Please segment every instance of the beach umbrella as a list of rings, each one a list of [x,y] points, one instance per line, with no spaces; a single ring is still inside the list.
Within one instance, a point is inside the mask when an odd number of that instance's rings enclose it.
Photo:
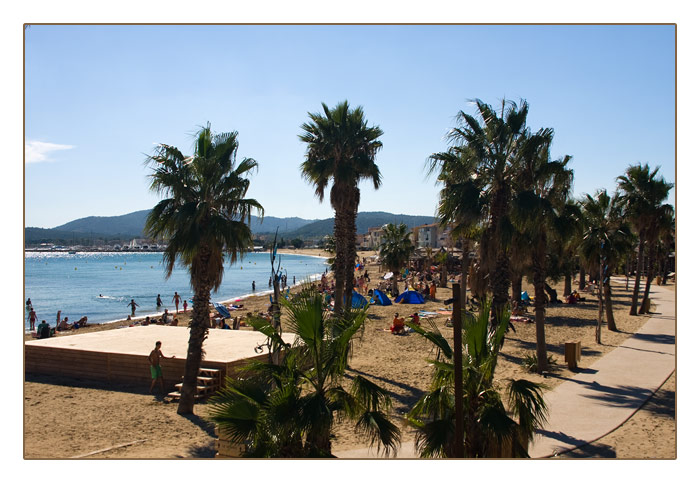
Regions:
[[[231,318],[231,314],[230,313],[226,307],[219,303],[213,303],[214,307],[225,319],[227,318]]]

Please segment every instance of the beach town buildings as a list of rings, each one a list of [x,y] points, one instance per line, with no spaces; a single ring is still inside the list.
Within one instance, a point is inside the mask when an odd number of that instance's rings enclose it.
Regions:
[[[451,227],[442,228],[438,223],[432,223],[418,226],[413,228],[412,233],[412,243],[417,248],[444,248],[442,247],[449,248],[452,242],[450,237]]]

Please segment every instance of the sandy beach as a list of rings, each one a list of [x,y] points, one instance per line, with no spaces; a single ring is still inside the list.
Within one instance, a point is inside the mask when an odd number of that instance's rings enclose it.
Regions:
[[[196,416],[186,418],[176,415],[177,404],[148,394],[148,387],[90,382],[66,378],[27,375],[24,386],[24,452],[26,458],[69,458],[80,456],[91,458],[186,458],[214,456],[214,426],[206,420],[207,407],[200,404],[195,407]],[[580,340],[582,345],[581,367],[585,367],[616,347],[645,323],[648,316],[628,316],[632,279],[629,291],[623,286],[612,286],[618,332],[609,332],[604,325],[602,345],[595,344],[597,301],[592,295],[577,305],[552,305],[547,310],[546,335],[549,353],[556,359],[550,377],[529,373],[521,365],[524,358],[535,351],[535,323],[514,322],[516,331],[508,333],[498,364],[496,379],[525,378],[554,387],[561,380],[551,375],[568,373],[563,354],[564,341]],[[396,311],[403,317],[420,310],[435,312],[445,308],[444,300],[451,297],[451,288],[437,289],[437,300],[418,305],[372,306],[362,337],[354,343],[349,375],[362,374],[392,393],[394,420],[403,427],[403,416],[427,388],[432,370],[426,361],[430,354],[431,345],[417,334],[394,336],[387,330]],[[571,453],[569,457],[666,458],[675,453],[675,373],[654,397],[629,421],[612,433],[593,444]],[[334,428],[333,450],[351,449],[364,446],[363,440],[354,433],[352,424],[346,422]],[[245,298],[242,313],[264,311],[269,303],[267,295]],[[127,324],[123,321],[82,329],[78,332],[109,330]],[[439,315],[432,320],[450,340],[452,329],[445,326],[446,315]],[[368,265],[372,289],[383,273],[378,265]],[[297,254],[327,256],[321,250],[295,250]],[[563,291],[563,282],[553,286],[560,296]],[[407,429],[403,434],[403,441],[413,441]],[[187,325],[187,317],[179,317],[180,325]],[[534,294],[533,288],[524,282],[524,289]],[[368,257],[371,252],[359,252],[359,257]]]

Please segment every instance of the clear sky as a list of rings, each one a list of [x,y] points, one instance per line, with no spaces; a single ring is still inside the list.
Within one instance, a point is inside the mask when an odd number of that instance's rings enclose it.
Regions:
[[[352,106],[363,105],[368,123],[381,126],[383,147],[377,158],[384,182],[377,192],[367,183],[362,183],[360,210],[429,215],[435,212],[438,188],[425,171],[426,157],[447,147],[444,137],[459,110],[474,114],[473,97],[495,105],[502,98],[528,101],[530,128],[553,127],[555,134],[552,157],[572,154],[576,195],[601,188],[614,189],[615,179],[630,164],[639,162],[657,166],[667,181],[675,182],[675,28],[671,26],[109,26],[34,26],[25,29],[25,226],[54,227],[80,217],[118,215],[153,207],[158,198],[148,191],[146,159],[158,142],[177,146],[186,154],[192,153],[192,134],[209,120],[214,131],[239,131],[240,155],[258,160],[259,170],[252,180],[249,195],[262,203],[268,216],[322,218],[333,216],[328,198],[320,204],[299,174],[306,146],[297,138],[309,113],[347,99]]]

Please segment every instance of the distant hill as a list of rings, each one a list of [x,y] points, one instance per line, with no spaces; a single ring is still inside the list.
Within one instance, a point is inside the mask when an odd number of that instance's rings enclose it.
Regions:
[[[123,215],[102,217],[94,216],[78,219],[50,229],[31,227],[25,228],[25,241],[30,244],[41,243],[55,243],[59,241],[70,243],[73,239],[78,244],[88,244],[90,240],[98,238],[113,240],[128,240],[132,238],[142,238],[145,221],[150,210],[142,210]],[[265,216],[262,221],[254,215],[251,219],[251,228],[254,234],[274,233],[279,227],[279,233],[288,239],[298,238],[305,239],[319,238],[333,233],[334,219],[312,220],[295,217],[284,218]],[[434,217],[398,214],[383,212],[360,212],[357,218],[357,233],[366,233],[369,227],[381,226],[387,223],[405,223],[410,228],[422,224],[434,222]]]
[[[395,223],[393,224],[405,223],[409,229],[419,225],[433,223],[435,222],[435,218],[431,216],[410,215],[402,214],[394,214],[386,212],[360,212],[357,216],[356,223],[357,233],[362,234],[366,233],[370,227],[380,227],[388,223]],[[334,218],[323,219],[306,225],[285,235],[285,237],[306,239],[315,238],[319,238],[333,233],[334,223]]]

